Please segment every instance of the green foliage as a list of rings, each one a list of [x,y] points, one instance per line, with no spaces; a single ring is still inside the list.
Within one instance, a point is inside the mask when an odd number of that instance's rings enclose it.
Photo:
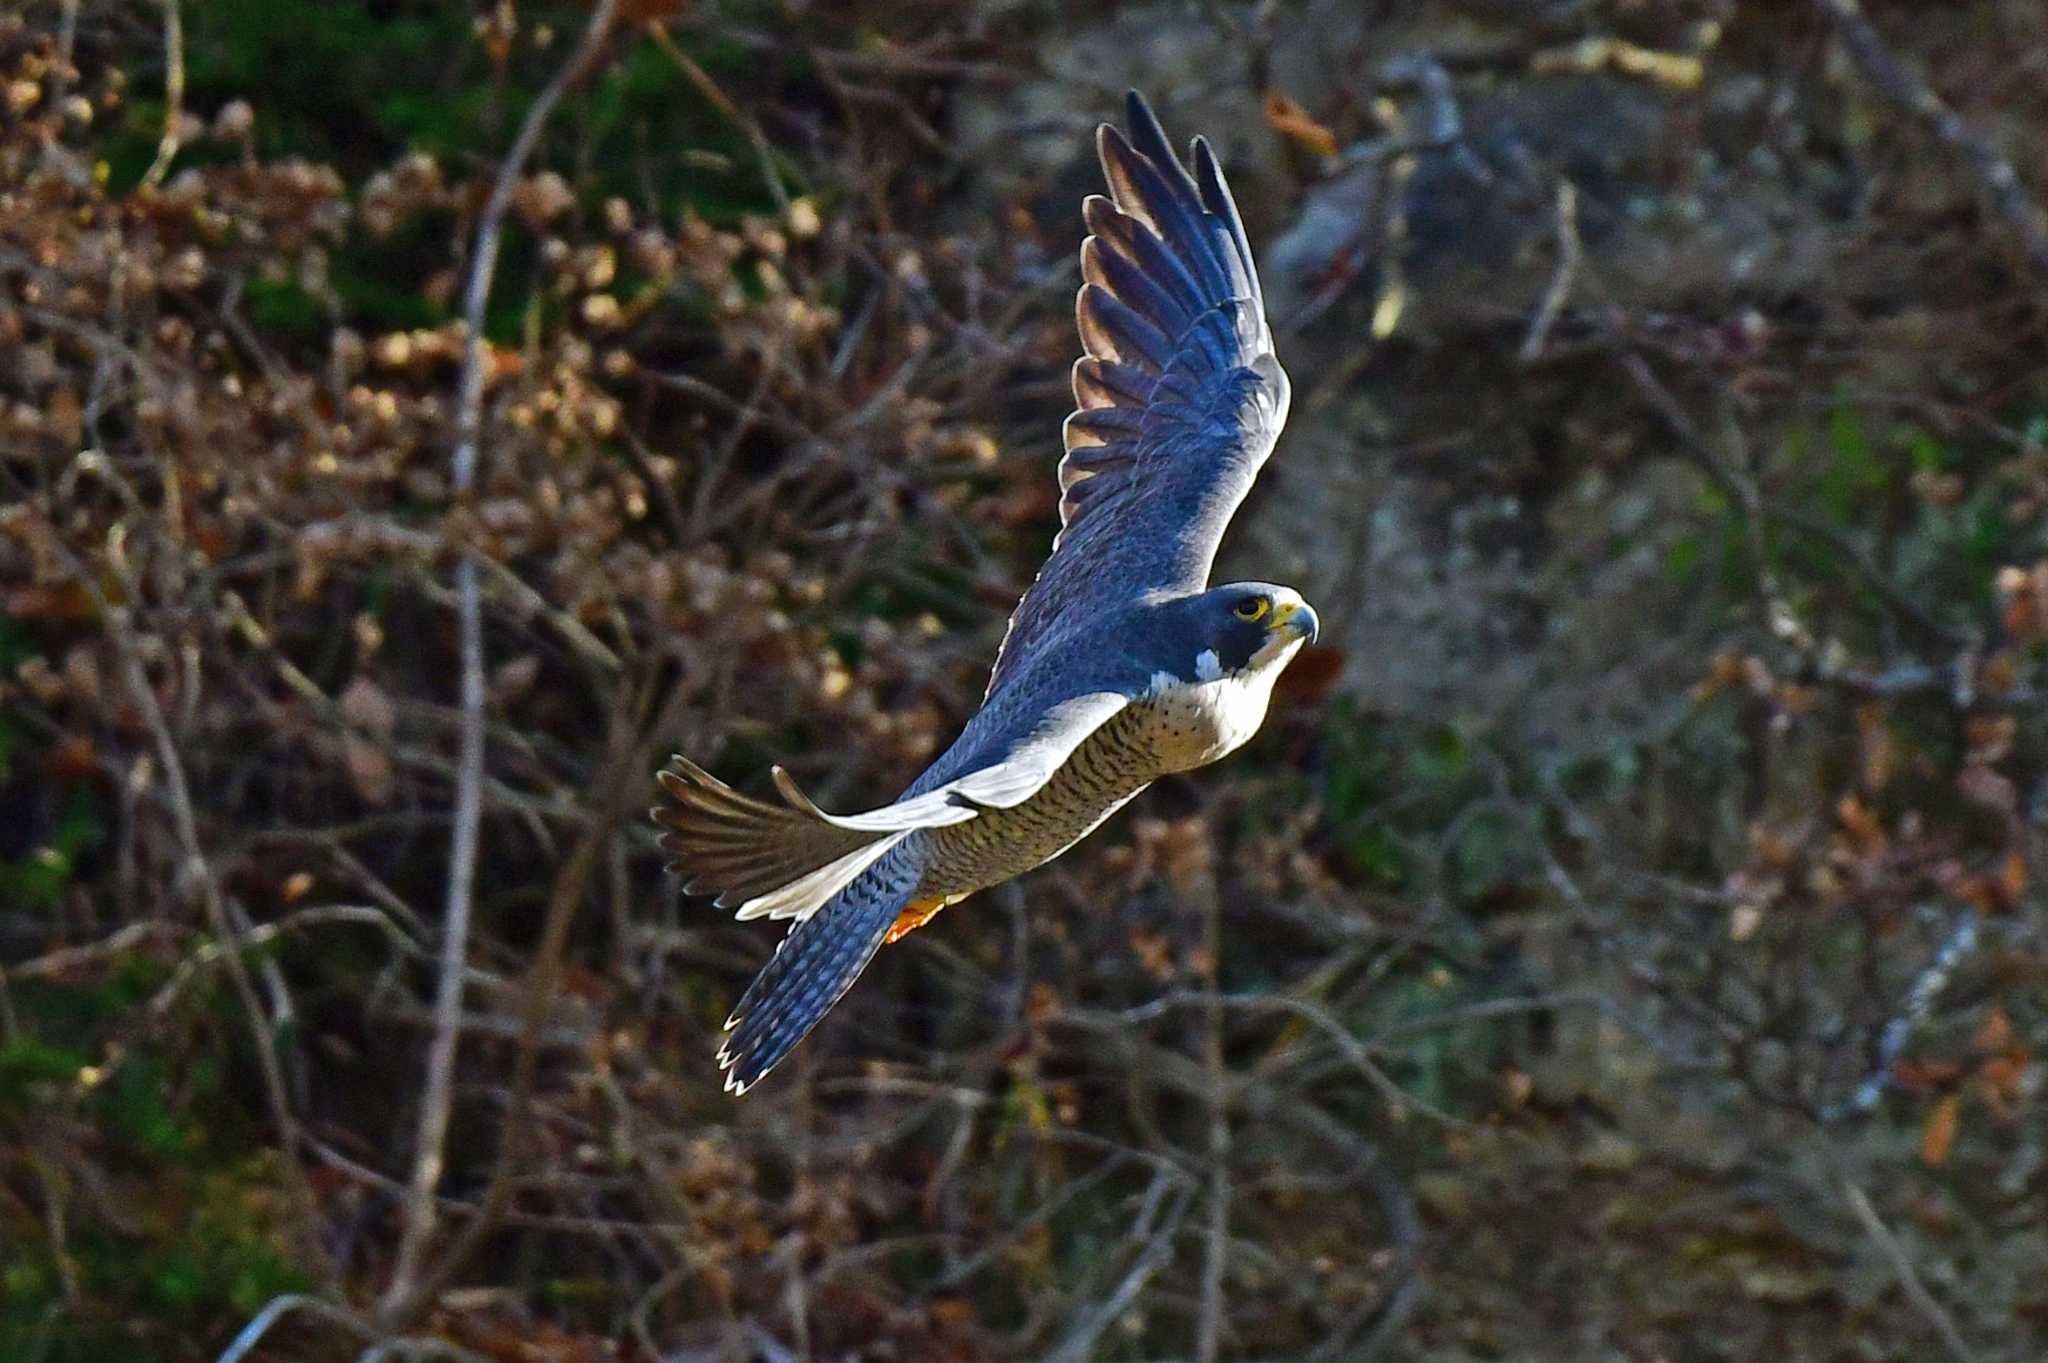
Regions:
[[[275,1295],[306,1289],[310,1282],[279,1247],[283,1229],[282,1199],[275,1171],[265,1154],[203,1174],[193,1186],[194,1204],[184,1231],[156,1252],[146,1271],[152,1296],[173,1312],[193,1318],[222,1312],[230,1319],[251,1315]]]
[[[577,10],[522,9],[519,37],[504,70],[493,64],[474,39],[469,10],[431,0],[218,0],[187,14],[187,108],[204,116],[238,98],[258,109],[256,151],[267,159],[299,157],[340,168],[353,182],[415,150],[452,167],[494,152],[510,139],[581,16]],[[624,57],[569,97],[595,174],[579,186],[589,206],[612,194],[642,203],[651,190],[657,217],[673,223],[687,210],[720,225],[774,209],[753,145],[685,79],[672,59],[650,40],[624,44]],[[375,243],[352,237],[332,258],[328,276],[351,324],[370,331],[430,327],[448,320],[449,312],[420,294],[427,275],[444,264],[450,221],[421,221]],[[121,123],[101,149],[115,193],[132,188],[154,160],[166,110],[147,95],[127,101]],[[251,322],[292,340],[316,340],[330,321],[317,301],[291,282],[250,281],[246,299]],[[536,246],[517,220],[509,223],[487,333],[502,345],[518,343]],[[731,40],[707,35],[691,56],[715,78],[748,73],[761,57]],[[226,159],[232,151],[205,141],[180,149],[179,167]],[[553,23],[558,39],[543,52],[531,47],[537,24]],[[773,174],[787,186],[800,183],[792,162],[776,153]],[[684,148],[701,154],[687,169],[674,153]]]
[[[1489,735],[1457,723],[1415,723],[1361,713],[1347,700],[1337,701],[1326,734],[1325,799],[1333,827],[1342,830],[1340,848],[1353,867],[1372,882],[1390,891],[1446,894],[1453,902],[1469,903],[1498,886],[1527,861],[1527,831],[1497,808],[1482,807],[1501,760]]]
[[[1858,410],[1844,403],[1831,413],[1823,429],[1793,427],[1783,439],[1788,479],[1783,504],[1816,508],[1846,544],[1873,558],[1899,593],[1944,626],[1970,629],[1989,606],[1997,570],[2039,552],[2045,541],[2036,521],[2006,514],[2012,487],[1987,474],[1996,466],[1996,450],[1952,446],[1921,427],[1899,424],[1874,435]],[[1769,537],[1773,566],[1810,584],[1809,590],[1845,596],[1870,621],[1882,619],[1892,607],[1864,570],[1841,550],[1792,525],[1772,525]],[[1948,478],[1955,490],[1927,496],[1915,481]]]
[[[282,1197],[268,1156],[255,1156],[194,1177],[123,1178],[117,1188],[128,1200],[140,1236],[83,1220],[59,1250],[46,1240],[21,1236],[0,1247],[0,1358],[40,1358],[46,1363],[125,1363],[136,1358],[137,1330],[161,1359],[197,1352],[203,1341],[223,1339],[277,1294],[305,1290],[312,1283],[282,1248]]]
[[[49,1085],[73,1081],[89,1062],[81,1053],[59,1046],[47,1044],[33,1037],[21,1037],[0,1047],[0,1113],[17,1114],[46,1099],[45,1090]]]
[[[107,1030],[132,1014],[137,1001],[164,973],[153,963],[129,959],[90,985],[25,982],[14,986],[14,1007],[25,1034],[0,1047],[0,1168],[39,1169],[41,1196],[75,1200],[60,1242],[44,1235],[0,1234],[0,1359],[39,1357],[71,1363],[107,1363],[134,1357],[134,1322],[145,1321],[153,1345],[220,1338],[278,1293],[305,1289],[311,1283],[287,1245],[287,1216],[278,1170],[259,1128],[230,1115],[228,1079],[218,1058],[171,1036],[96,1060]],[[89,1128],[102,1190],[93,1196],[41,1153]]]
[[[244,304],[249,321],[257,327],[302,341],[312,340],[324,336],[328,317],[318,301],[294,281],[274,281],[258,278],[250,281],[245,289]]]
[[[38,653],[25,627],[0,610],[0,675],[12,675],[19,666]],[[22,738],[18,720],[6,704],[0,704],[0,783],[7,781],[12,773],[13,761]]]
[[[80,857],[103,840],[104,832],[92,793],[82,786],[73,790],[71,797],[51,836],[42,844],[14,862],[0,861],[0,901],[27,907],[51,908],[76,873]],[[4,712],[0,712],[0,775],[4,775],[4,760],[11,752],[11,728],[4,723]]]
[[[469,11],[429,0],[398,0],[373,6],[364,0],[211,0],[186,15],[188,99],[194,108],[209,110],[230,99],[245,98],[263,113],[258,123],[259,150],[267,156],[305,156],[363,173],[410,146],[429,146],[438,134],[446,137],[437,149],[451,152],[468,146],[475,135],[485,78],[483,57],[469,41]],[[438,95],[396,99],[394,91],[437,91]]]

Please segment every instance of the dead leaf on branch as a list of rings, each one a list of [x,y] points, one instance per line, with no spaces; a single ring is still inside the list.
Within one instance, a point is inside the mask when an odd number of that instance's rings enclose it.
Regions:
[[[396,709],[388,695],[371,680],[360,676],[351,681],[338,700],[340,711],[350,727],[342,735],[343,762],[355,793],[368,804],[381,807],[389,802],[394,792],[394,771],[388,747],[396,721]]]
[[[1277,132],[1322,156],[1335,156],[1338,148],[1335,135],[1329,128],[1317,121],[1300,105],[1284,94],[1273,90],[1265,96],[1264,112],[1269,125]]]
[[[1943,1167],[1950,1157],[1960,1124],[1960,1099],[1952,1093],[1939,1100],[1929,1114],[1923,1126],[1920,1153],[1921,1162],[1931,1168]]]

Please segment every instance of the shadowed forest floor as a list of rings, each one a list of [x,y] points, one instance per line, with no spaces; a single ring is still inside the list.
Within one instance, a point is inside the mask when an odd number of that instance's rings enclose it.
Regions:
[[[1089,5],[1048,1],[31,0],[0,16],[0,1358],[38,1363],[260,1359],[1039,1361],[2030,1363],[2048,1351],[2048,307],[2048,12],[2032,0],[1262,0]],[[678,750],[753,794],[779,760],[829,809],[870,808],[911,780],[976,708],[1006,614],[1049,546],[1092,132],[1136,85],[1174,136],[1212,139],[1246,215],[1295,394],[1293,422],[1227,543],[1218,574],[1298,584],[1325,622],[1254,743],[1218,768],[1161,784],[1057,864],[955,908],[884,955],[795,1058],[741,1102],[719,1091],[719,1026],[776,935],[676,894],[645,818],[655,767]]]

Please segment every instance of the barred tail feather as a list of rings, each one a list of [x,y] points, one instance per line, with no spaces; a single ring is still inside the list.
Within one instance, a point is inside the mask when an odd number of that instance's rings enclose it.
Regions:
[[[873,957],[911,897],[923,865],[919,841],[898,842],[814,914],[796,924],[772,958],[746,990],[727,1023],[730,1034],[717,1055],[727,1090],[743,1094],[787,1055],[844,994]]]
[[[684,888],[689,893],[715,894],[718,906],[737,909],[739,918],[802,916],[833,896],[886,850],[889,833],[846,828],[814,808],[778,770],[778,784],[789,807],[780,807],[746,797],[678,755],[657,775],[668,802],[650,813],[665,830],[659,844],[676,859],[671,868],[686,877]]]

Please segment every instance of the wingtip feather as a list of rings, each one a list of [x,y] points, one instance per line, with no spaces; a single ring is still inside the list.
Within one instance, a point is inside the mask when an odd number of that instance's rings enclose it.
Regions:
[[[1126,91],[1125,102],[1126,121],[1130,124],[1133,142],[1144,143],[1148,142],[1159,148],[1167,149],[1170,157],[1170,147],[1161,125],[1149,103],[1137,89],[1133,88]],[[1148,155],[1152,154],[1152,147],[1142,147]]]

